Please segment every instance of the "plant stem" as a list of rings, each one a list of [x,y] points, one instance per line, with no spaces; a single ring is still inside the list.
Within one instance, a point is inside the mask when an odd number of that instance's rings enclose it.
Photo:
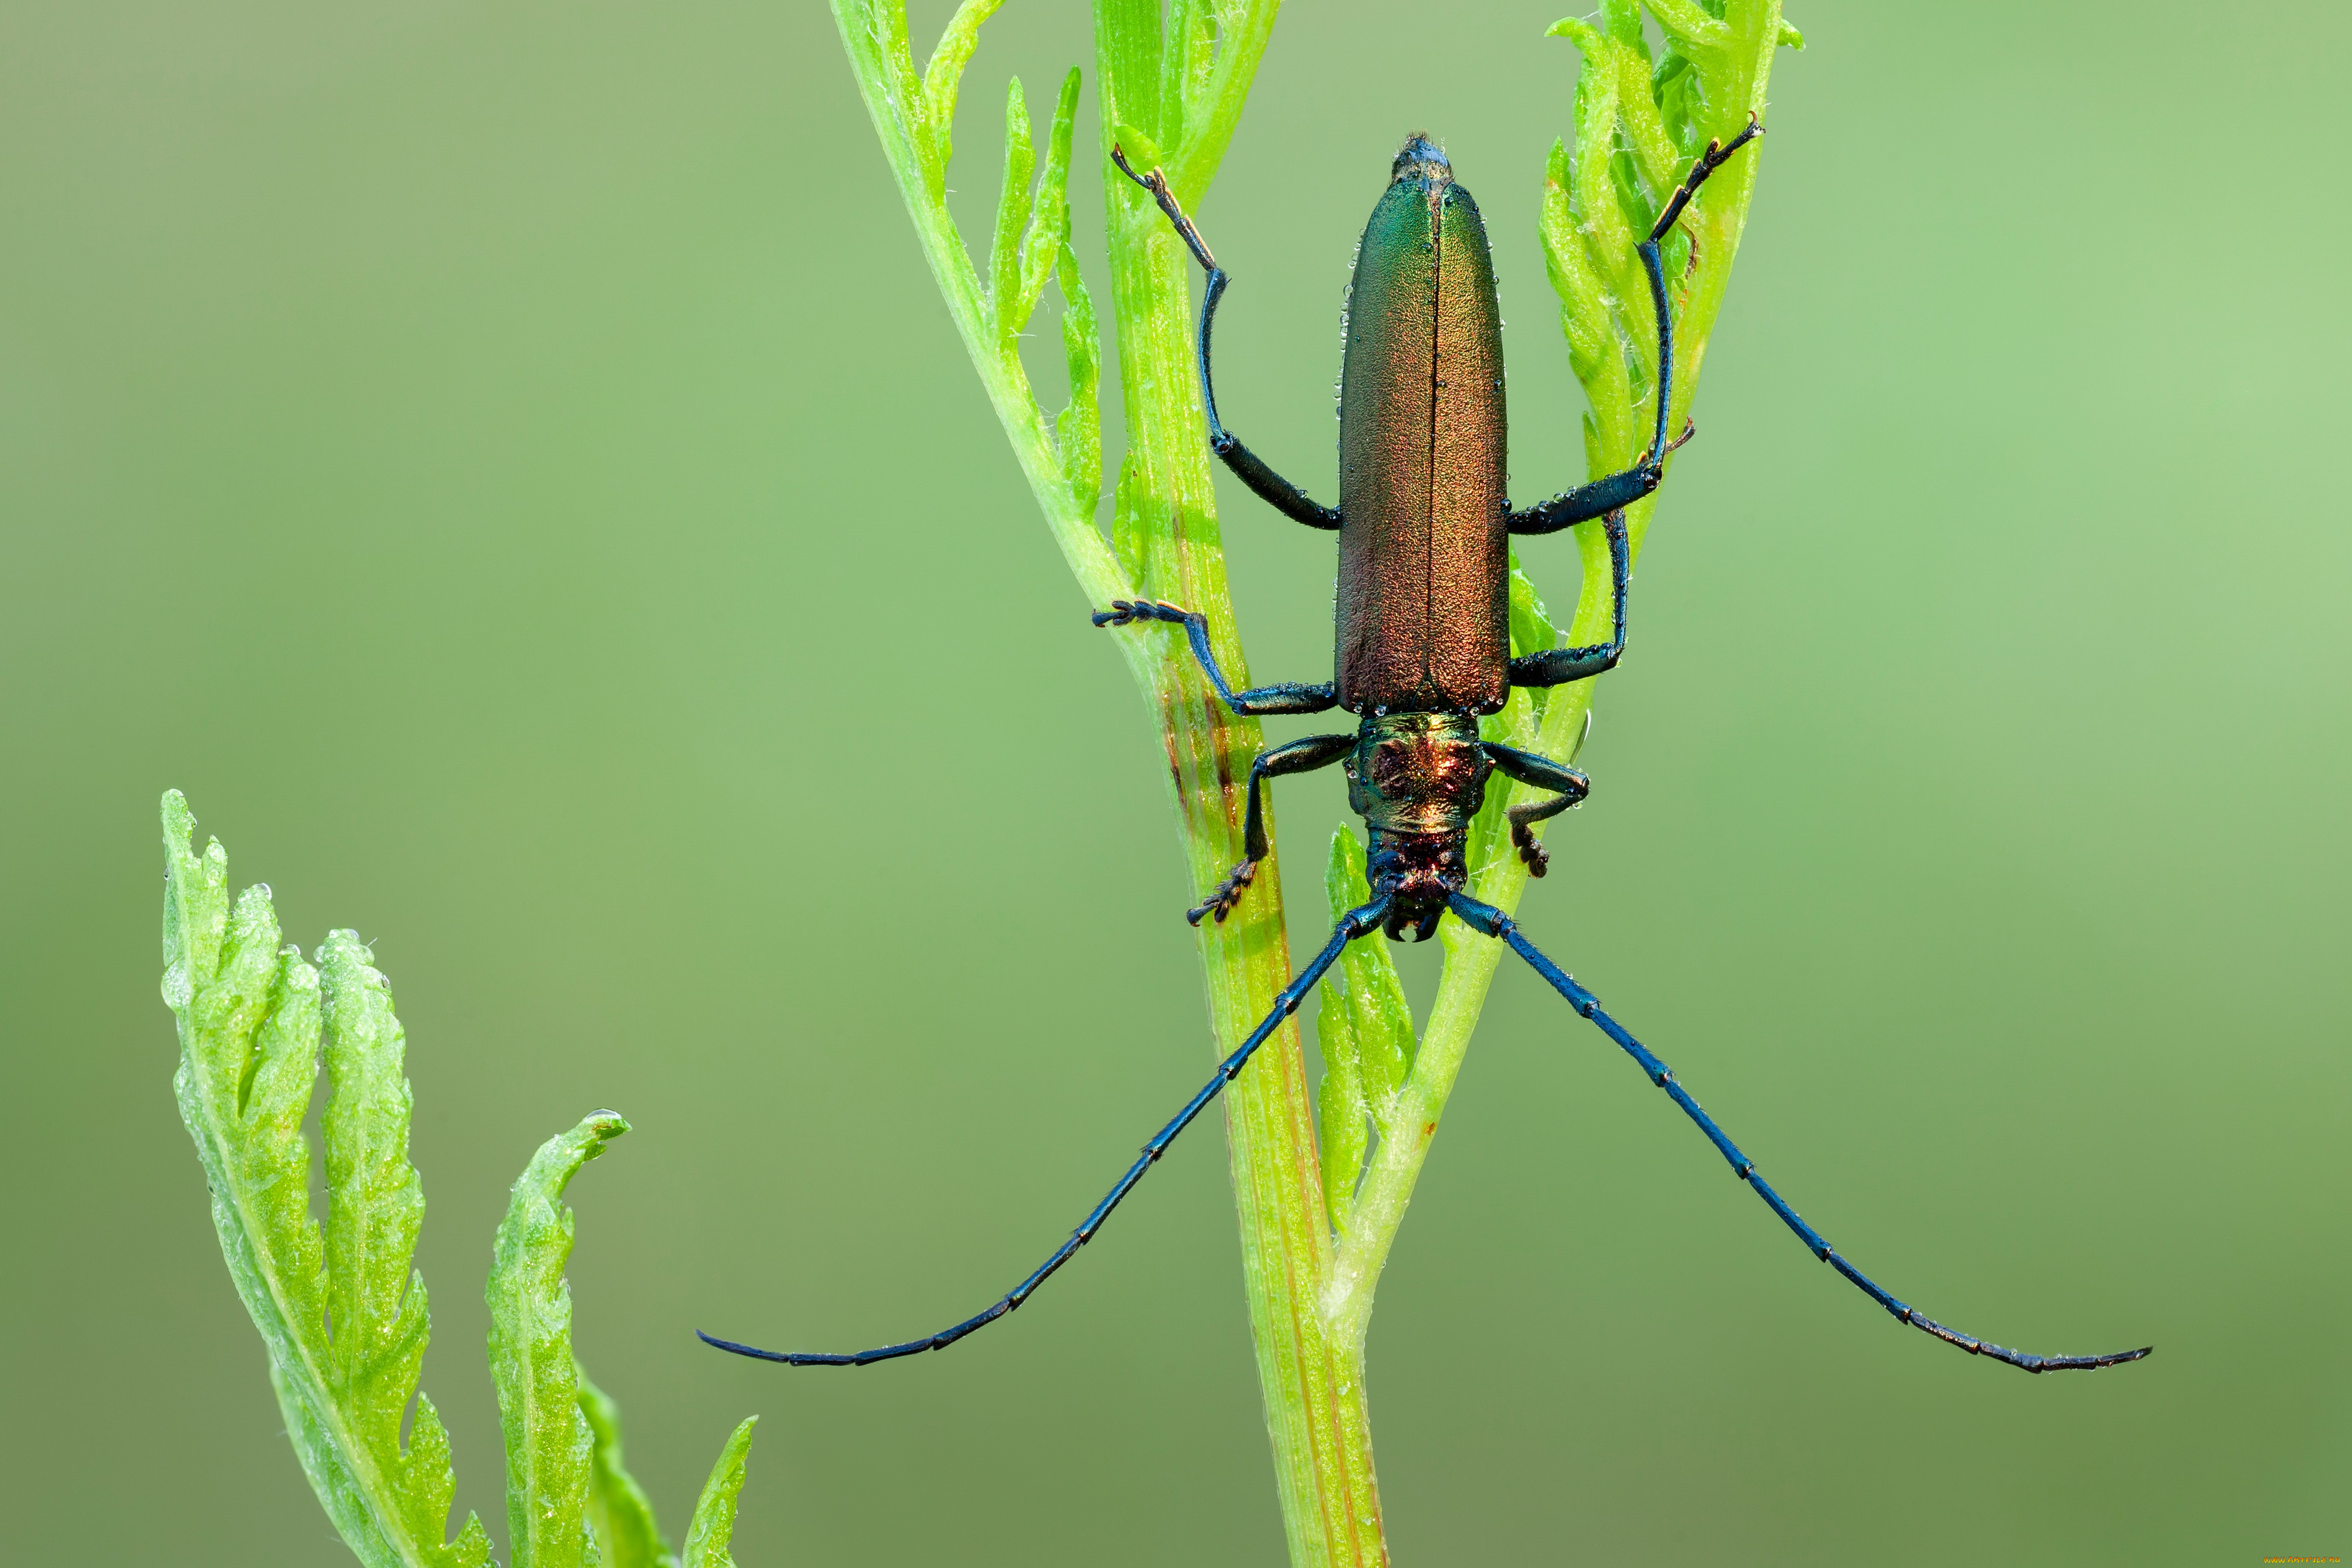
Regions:
[[[1122,118],[1171,148],[1170,172],[1180,199],[1195,203],[1216,165],[1275,13],[1269,3],[1231,18],[1219,42],[1220,69],[1204,95],[1177,110],[1163,92],[1161,16],[1155,0],[1100,0],[1097,7],[1097,78],[1104,120],[1110,262],[1129,451],[1118,494],[1122,537],[1139,547],[1134,565],[1146,590],[1206,613],[1220,660],[1236,680],[1247,681],[1231,616],[1192,337],[1190,256],[1152,202],[1108,164],[1108,145]],[[1311,1103],[1297,1026],[1286,1021],[1224,1094],[1251,1325],[1291,1562],[1297,1565],[1383,1564],[1385,1557],[1360,1354],[1328,1335],[1318,1304],[1331,1259]],[[1129,634],[1130,663],[1147,649],[1155,656],[1137,671],[1166,737],[1182,841],[1196,888],[1213,884],[1241,855],[1241,782],[1262,741],[1258,723],[1232,715],[1213,695],[1179,638]],[[1266,1014],[1290,977],[1278,859],[1268,858],[1233,919],[1203,923],[1200,940],[1218,1053],[1229,1053]],[[1186,50],[1188,16],[1180,5],[1164,48]]]
[[[1017,217],[1048,236],[1063,214],[1025,205],[1025,110],[1008,105],[1008,143],[1022,150],[1010,168],[985,288],[942,199],[958,79],[995,0],[964,0],[927,69],[918,74],[908,49],[903,0],[833,0],[845,49],[928,261],[1036,500],[1091,606],[1139,596],[1165,597],[1204,613],[1224,669],[1246,679],[1227,595],[1191,332],[1191,259],[1158,212],[1108,161],[1114,128],[1124,120],[1152,139],[1179,199],[1197,204],[1229,141],[1276,16],[1276,0],[1244,0],[1220,7],[1175,0],[1164,22],[1157,0],[1100,0],[1095,15],[1113,298],[1129,440],[1108,544],[1093,521],[1090,311],[1073,266],[1062,267],[1075,406],[1059,427],[1047,424],[1020,361],[1016,334],[1034,299],[1008,299]],[[1299,1034],[1286,1021],[1223,1095],[1251,1322],[1291,1560],[1299,1568],[1385,1563],[1359,1355],[1329,1338],[1318,1306],[1332,1256]],[[1114,632],[1165,747],[1181,845],[1192,887],[1212,886],[1242,854],[1240,782],[1261,744],[1261,728],[1217,702],[1179,634],[1150,624]],[[1237,917],[1200,933],[1215,1056],[1227,1056],[1270,1009],[1290,976],[1277,862],[1267,860]]]

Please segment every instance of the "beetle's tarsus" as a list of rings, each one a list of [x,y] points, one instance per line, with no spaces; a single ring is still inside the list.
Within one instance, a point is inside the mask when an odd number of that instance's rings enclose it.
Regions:
[[[1254,860],[1244,860],[1236,865],[1205,902],[1187,912],[1187,923],[1197,927],[1204,916],[1213,915],[1217,923],[1222,924],[1238,902],[1243,893],[1254,880],[1258,862]]]
[[[1094,612],[1090,618],[1095,627],[1103,628],[1121,626],[1134,622],[1158,621],[1181,624],[1192,619],[1192,612],[1165,601],[1113,600],[1111,610]]]
[[[1519,858],[1526,865],[1531,876],[1540,878],[1548,873],[1549,852],[1534,835],[1530,827],[1522,823],[1513,823],[1512,840]]]

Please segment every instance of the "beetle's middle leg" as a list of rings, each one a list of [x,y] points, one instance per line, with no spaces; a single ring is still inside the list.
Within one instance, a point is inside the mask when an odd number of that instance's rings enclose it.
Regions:
[[[1532,834],[1532,825],[1580,804],[1589,795],[1590,779],[1580,770],[1538,755],[1488,741],[1482,746],[1499,771],[1517,781],[1556,792],[1551,799],[1512,806],[1505,812],[1511,824],[1513,845],[1532,875],[1541,877],[1548,870],[1549,852]]]
[[[1328,734],[1310,737],[1261,752],[1253,762],[1248,778],[1244,835],[1245,856],[1202,904],[1187,911],[1188,923],[1196,925],[1208,915],[1222,923],[1253,880],[1258,864],[1270,852],[1265,826],[1263,800],[1264,780],[1272,776],[1312,771],[1337,762],[1356,746],[1358,737],[1352,734]]]
[[[1275,472],[1220,423],[1211,369],[1213,319],[1231,277],[1218,265],[1199,233],[1175,200],[1160,170],[1139,175],[1128,162],[1122,149],[1113,145],[1112,160],[1127,177],[1149,192],[1208,276],[1197,340],[1197,361],[1213,451],[1250,490],[1287,517],[1312,528],[1334,531],[1341,526],[1338,510],[1317,504],[1301,488]]]
[[[1339,705],[1335,684],[1281,683],[1235,691],[1229,686],[1209,642],[1205,616],[1163,601],[1114,600],[1111,611],[1095,612],[1091,618],[1097,627],[1122,626],[1136,622],[1158,621],[1184,626],[1194,655],[1215,690],[1234,713],[1244,716],[1324,712]]]

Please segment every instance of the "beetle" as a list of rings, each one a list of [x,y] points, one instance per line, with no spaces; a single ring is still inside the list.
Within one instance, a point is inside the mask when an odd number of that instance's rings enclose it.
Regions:
[[[1512,916],[1467,894],[1466,835],[1495,772],[1551,793],[1507,810],[1515,850],[1536,876],[1547,866],[1532,825],[1581,802],[1591,785],[1568,764],[1479,738],[1478,719],[1501,709],[1512,686],[1549,687],[1591,679],[1614,667],[1623,653],[1630,551],[1623,507],[1657,489],[1666,456],[1692,433],[1668,440],[1667,396],[1660,393],[1650,447],[1636,464],[1520,511],[1507,502],[1501,319],[1484,220],[1442,151],[1419,133],[1405,141],[1363,235],[1347,305],[1339,414],[1340,503],[1326,508],[1263,462],[1222,424],[1213,387],[1211,343],[1215,312],[1230,280],[1157,170],[1139,174],[1114,145],[1116,167],[1150,193],[1207,275],[1196,351],[1211,449],[1252,492],[1294,521],[1339,534],[1334,680],[1233,689],[1215,659],[1202,615],[1160,601],[1118,601],[1091,617],[1097,627],[1178,624],[1217,695],[1236,715],[1306,715],[1340,708],[1359,716],[1356,732],[1313,736],[1261,752],[1247,775],[1244,859],[1186,918],[1227,918],[1269,852],[1262,802],[1267,779],[1340,764],[1368,833],[1370,902],[1340,916],[1325,947],[1278,996],[1276,1005],[1046,1261],[986,1311],[924,1338],[849,1354],[775,1352],[700,1334],[719,1350],[793,1365],[866,1365],[945,1347],[1015,1310],[1086,1244],[1165,1150],[1240,1071],[1352,941],[1374,932],[1423,941],[1449,910],[1475,932],[1504,941],[1675,1102],[1745,1182],[1807,1247],[1895,1318],[1952,1345],[2032,1372],[2102,1368],[2146,1358],[2153,1346],[2097,1355],[2041,1356],[2005,1348],[1940,1324],[1878,1287],[1802,1220],[1661,1061],[1524,936]],[[1612,566],[1612,636],[1605,643],[1509,655],[1507,538],[1549,534],[1597,519],[1604,528]],[[1754,116],[1736,137],[1709,141],[1639,246],[1657,328],[1657,387],[1671,387],[1673,324],[1659,246],[1708,176],[1761,131]]]

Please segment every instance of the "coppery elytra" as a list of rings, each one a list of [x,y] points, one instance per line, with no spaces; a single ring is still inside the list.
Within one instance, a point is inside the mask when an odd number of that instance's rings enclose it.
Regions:
[[[935,1334],[853,1354],[782,1353],[701,1335],[722,1351],[793,1365],[863,1365],[946,1347],[1019,1307],[1089,1239],[1164,1151],[1237,1074],[1352,941],[1376,931],[1425,940],[1448,909],[1475,931],[1503,941],[1631,1056],[1704,1133],[1743,1182],[1815,1253],[1899,1321],[1965,1350],[2033,1372],[2105,1367],[2147,1357],[2153,1347],[2097,1355],[2038,1357],[1947,1329],[1878,1287],[1803,1221],[1655,1056],[1600,1008],[1594,996],[1536,948],[1508,915],[1465,894],[1467,831],[1495,771],[1552,793],[1508,810],[1517,852],[1538,876],[1546,862],[1531,827],[1586,798],[1586,776],[1560,762],[1478,738],[1478,717],[1500,710],[1511,686],[1552,686],[1592,678],[1615,666],[1624,647],[1629,548],[1622,508],[1659,486],[1669,444],[1667,397],[1660,395],[1650,448],[1633,466],[1518,510],[1505,493],[1506,424],[1499,312],[1484,221],[1442,152],[1418,134],[1404,143],[1364,234],[1349,297],[1340,390],[1339,505],[1326,508],[1265,465],[1222,425],[1210,373],[1213,315],[1229,280],[1157,170],[1139,174],[1115,146],[1113,162],[1152,196],[1208,275],[1197,348],[1211,448],[1249,489],[1293,520],[1340,535],[1334,680],[1233,690],[1217,664],[1202,615],[1160,601],[1119,601],[1092,617],[1097,626],[1181,624],[1208,679],[1236,715],[1313,714],[1339,707],[1360,716],[1356,732],[1313,736],[1264,751],[1249,770],[1244,859],[1187,918],[1226,917],[1268,851],[1261,802],[1265,779],[1343,764],[1351,806],[1367,823],[1371,901],[1342,916],[1324,946],[1205,1086],[1151,1139],[1113,1188],[1041,1266],[990,1308]],[[1599,520],[1612,557],[1612,634],[1606,643],[1509,656],[1507,538],[1549,533]],[[1639,246],[1657,330],[1657,387],[1671,387],[1674,333],[1659,245],[1709,175],[1760,131],[1754,120],[1727,143],[1710,142]]]

